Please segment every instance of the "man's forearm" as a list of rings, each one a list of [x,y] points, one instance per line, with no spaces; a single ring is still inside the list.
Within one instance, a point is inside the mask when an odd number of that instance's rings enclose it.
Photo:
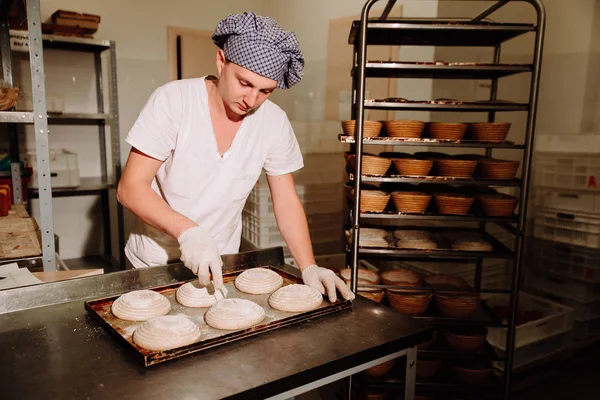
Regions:
[[[119,185],[118,194],[118,199],[122,205],[130,210],[144,222],[149,225],[164,232],[172,237],[177,238],[186,230],[197,225],[193,221],[172,209],[152,188],[144,184],[140,184],[125,186]]]
[[[314,257],[306,216],[303,208],[298,198],[294,193],[293,199],[289,199],[283,204],[274,203],[274,211],[279,229],[301,271],[310,265],[316,263]]]

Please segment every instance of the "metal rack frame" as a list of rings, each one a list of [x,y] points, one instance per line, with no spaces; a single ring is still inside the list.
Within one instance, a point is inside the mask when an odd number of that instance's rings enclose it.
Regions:
[[[443,258],[448,257],[470,259],[476,262],[475,289],[481,292],[491,292],[481,289],[482,259],[492,254],[464,252],[439,252],[392,250],[366,250],[358,247],[361,221],[365,219],[377,218],[420,219],[479,222],[479,229],[484,232],[486,223],[494,222],[515,236],[515,251],[504,255],[515,260],[511,280],[508,324],[498,324],[507,328],[507,335],[503,395],[504,400],[510,398],[511,376],[514,354],[516,319],[528,197],[541,63],[546,16],[542,0],[499,0],[473,19],[401,19],[387,22],[387,17],[396,0],[388,0],[384,13],[378,20],[368,18],[371,7],[380,0],[368,0],[362,9],[361,20],[354,22],[348,42],[354,45],[354,57],[352,89],[353,99],[352,118],[356,120],[355,138],[363,138],[364,109],[435,111],[487,112],[489,123],[494,121],[496,112],[508,112],[525,111],[528,115],[524,145],[505,144],[500,145],[418,140],[411,141],[371,139],[358,140],[340,136],[341,141],[352,144],[357,159],[354,183],[354,202],[352,214],[353,236],[350,246],[351,288],[356,293],[358,281],[358,267],[360,255],[381,256],[428,260],[434,253]],[[385,214],[373,215],[360,212],[361,182],[416,182],[461,184],[460,181],[449,182],[444,180],[435,181],[412,178],[371,176],[362,176],[363,144],[436,146],[441,147],[466,147],[485,148],[487,156],[491,156],[493,148],[511,148],[523,151],[522,179],[504,182],[471,180],[462,183],[499,186],[514,186],[520,188],[520,199],[517,215],[509,221],[499,221],[494,218],[476,217],[446,218],[428,215],[416,216]],[[410,101],[393,99],[365,100],[366,77],[453,79],[488,79],[492,81],[490,100],[496,100],[499,77],[526,72],[531,73],[529,100],[527,104],[507,103],[485,103],[477,102],[453,104],[439,104],[434,101]],[[458,46],[494,47],[494,63],[481,66],[438,65],[434,63],[374,62],[366,59],[368,45]],[[535,32],[535,46],[532,65],[500,65],[501,43],[529,32]],[[482,20],[487,16],[510,2],[527,2],[535,8],[537,15],[537,24],[514,24],[492,23]],[[434,317],[425,319],[435,323],[440,321]],[[482,326],[494,326],[494,322]]]
[[[12,77],[11,42],[23,48],[28,47],[32,81],[33,112],[23,111],[0,111],[0,123],[7,123],[9,127],[9,150],[11,157],[11,174],[13,186],[13,199],[15,204],[21,204],[23,200],[19,159],[17,124],[34,124],[38,173],[38,189],[29,189],[28,194],[30,199],[39,198],[41,219],[42,259],[44,271],[57,271],[55,251],[52,198],[91,195],[100,195],[101,201],[104,238],[104,253],[113,265],[110,219],[110,191],[115,189],[121,174],[119,125],[116,64],[116,45],[114,41],[87,39],[41,34],[41,28],[39,0],[31,0],[27,2],[28,31],[10,31],[6,19],[0,20],[0,42],[2,53],[3,77],[12,86]],[[65,113],[48,115],[46,104],[45,78],[43,57],[44,51],[50,49],[57,49],[71,51],[93,53],[96,82],[97,104],[97,113],[86,114],[78,113]],[[94,125],[98,127],[101,174],[100,178],[83,178],[77,188],[58,188],[52,189],[49,158],[49,124],[64,125]],[[117,202],[117,229],[120,267],[124,269],[124,219],[122,206]],[[102,56],[106,51],[108,55],[108,97],[109,111],[104,110],[104,90]],[[108,172],[105,124],[110,126],[112,171],[110,177]]]

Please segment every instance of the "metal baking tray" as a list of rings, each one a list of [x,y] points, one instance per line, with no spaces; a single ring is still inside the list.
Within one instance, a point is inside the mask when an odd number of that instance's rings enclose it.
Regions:
[[[120,296],[113,296],[85,302],[85,308],[95,320],[121,343],[125,345],[144,366],[148,367],[168,360],[180,358],[190,354],[202,351],[266,332],[351,308],[351,302],[338,300],[334,305],[324,298],[322,305],[317,309],[309,312],[299,313],[291,313],[275,310],[268,305],[269,294],[259,295],[246,294],[237,290],[234,284],[235,277],[249,267],[238,267],[236,271],[224,274],[224,283],[228,291],[227,298],[242,298],[250,300],[265,308],[266,317],[261,323],[244,330],[229,331],[216,329],[208,326],[204,320],[204,315],[208,308],[194,308],[184,307],[176,301],[175,296],[177,289],[188,281],[164,286],[149,288],[164,295],[170,300],[172,308],[168,315],[184,315],[199,325],[202,333],[201,340],[195,343],[166,351],[154,351],[145,349],[135,344],[132,339],[133,333],[137,327],[141,325],[144,321],[128,321],[119,319],[112,314],[111,309],[112,303]],[[264,268],[269,268],[280,274],[284,281],[284,285],[295,283],[302,283],[301,277],[288,272],[277,266],[265,265]]]

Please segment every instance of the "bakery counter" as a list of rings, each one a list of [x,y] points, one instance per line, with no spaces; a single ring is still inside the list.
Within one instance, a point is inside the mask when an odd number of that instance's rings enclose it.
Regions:
[[[146,368],[83,309],[86,300],[182,281],[194,277],[181,264],[141,270],[125,271],[23,288],[0,291],[0,358],[2,398],[105,399],[239,398],[248,399],[278,398],[285,399],[361,371],[389,359],[408,354],[407,360],[414,357],[416,344],[429,340],[433,335],[431,327],[359,296],[353,303],[352,309],[313,319]],[[224,257],[226,268],[233,269],[240,263],[261,265],[283,259],[281,248]],[[414,387],[410,384],[406,391],[412,395]]]

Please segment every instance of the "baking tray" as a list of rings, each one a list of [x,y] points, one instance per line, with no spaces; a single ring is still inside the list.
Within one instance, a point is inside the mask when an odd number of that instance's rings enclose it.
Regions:
[[[250,300],[260,305],[265,309],[266,317],[261,323],[247,329],[233,331],[221,330],[210,327],[204,322],[204,315],[208,308],[194,308],[184,307],[176,301],[175,296],[177,289],[187,281],[159,287],[149,288],[167,297],[171,303],[172,308],[168,315],[183,315],[189,318],[200,326],[202,336],[200,341],[189,345],[165,351],[154,351],[143,348],[133,343],[132,337],[135,330],[144,321],[128,321],[119,319],[112,314],[111,309],[112,304],[120,295],[113,296],[85,302],[85,308],[96,321],[120,342],[125,345],[144,366],[148,367],[168,360],[180,358],[192,354],[266,332],[351,308],[352,302],[339,300],[332,305],[325,297],[321,306],[313,311],[301,313],[290,313],[275,310],[268,305],[269,294],[257,295],[247,294],[239,291],[234,284],[234,280],[240,273],[249,268],[239,267],[236,271],[224,274],[224,283],[228,291],[227,298],[242,298]],[[261,266],[270,269],[280,274],[284,281],[284,285],[295,283],[302,283],[302,279],[275,266]]]

